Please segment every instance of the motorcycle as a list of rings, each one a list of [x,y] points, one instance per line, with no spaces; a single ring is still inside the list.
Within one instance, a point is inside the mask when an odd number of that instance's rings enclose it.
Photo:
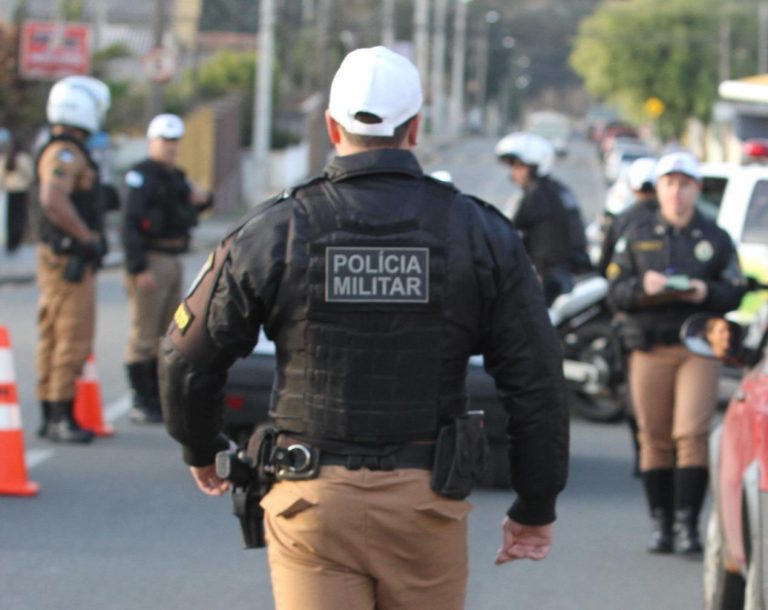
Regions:
[[[595,275],[576,277],[574,288],[569,292],[558,296],[549,309],[550,319],[561,340],[564,358],[564,374],[571,401],[572,411],[591,421],[600,422],[612,422],[620,420],[624,416],[626,387],[627,380],[625,358],[616,323],[607,304],[608,283],[605,278]]]

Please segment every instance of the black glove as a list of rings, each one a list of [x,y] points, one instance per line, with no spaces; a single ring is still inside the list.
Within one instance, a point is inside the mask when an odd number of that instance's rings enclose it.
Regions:
[[[100,238],[92,240],[88,242],[80,244],[78,249],[81,256],[97,268],[101,268],[102,260],[108,251],[108,245],[105,237],[101,236]]]

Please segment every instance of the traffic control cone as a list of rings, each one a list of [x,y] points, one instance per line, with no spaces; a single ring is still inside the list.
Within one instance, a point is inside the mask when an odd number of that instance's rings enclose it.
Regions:
[[[40,485],[27,479],[24,444],[15,378],[15,373],[8,331],[5,326],[0,326],[0,494],[26,496],[37,495]]]
[[[77,381],[76,395],[74,405],[74,417],[79,426],[92,432],[97,436],[111,436],[114,432],[114,428],[104,422],[101,395],[94,354],[90,354],[87,360],[82,375]]]

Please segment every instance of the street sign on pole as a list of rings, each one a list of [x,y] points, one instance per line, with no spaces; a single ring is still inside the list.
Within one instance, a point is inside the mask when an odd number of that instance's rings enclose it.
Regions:
[[[23,24],[20,49],[20,73],[24,79],[52,80],[71,75],[85,75],[90,73],[90,45],[91,33],[89,25],[77,23],[59,22],[29,21]]]

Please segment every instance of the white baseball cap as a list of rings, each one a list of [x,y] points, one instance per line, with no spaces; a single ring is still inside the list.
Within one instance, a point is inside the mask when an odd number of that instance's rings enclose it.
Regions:
[[[179,139],[184,135],[185,131],[184,122],[179,116],[172,114],[164,113],[154,117],[149,124],[147,131],[147,138]]]
[[[662,157],[658,162],[656,166],[656,173],[657,179],[665,175],[673,173],[682,173],[698,181],[702,181],[702,176],[698,161],[691,153],[685,152],[673,152]]]
[[[657,160],[653,157],[642,157],[635,160],[631,165],[628,171],[627,180],[630,188],[634,191],[640,191],[646,183],[650,183],[654,187],[656,183],[656,171]]]
[[[392,136],[396,128],[418,113],[423,101],[420,76],[415,66],[405,57],[382,46],[354,50],[345,57],[335,75],[331,85],[328,110],[331,117],[349,133],[372,136]],[[379,118],[380,122],[368,123],[358,120],[357,113],[367,113]]]

